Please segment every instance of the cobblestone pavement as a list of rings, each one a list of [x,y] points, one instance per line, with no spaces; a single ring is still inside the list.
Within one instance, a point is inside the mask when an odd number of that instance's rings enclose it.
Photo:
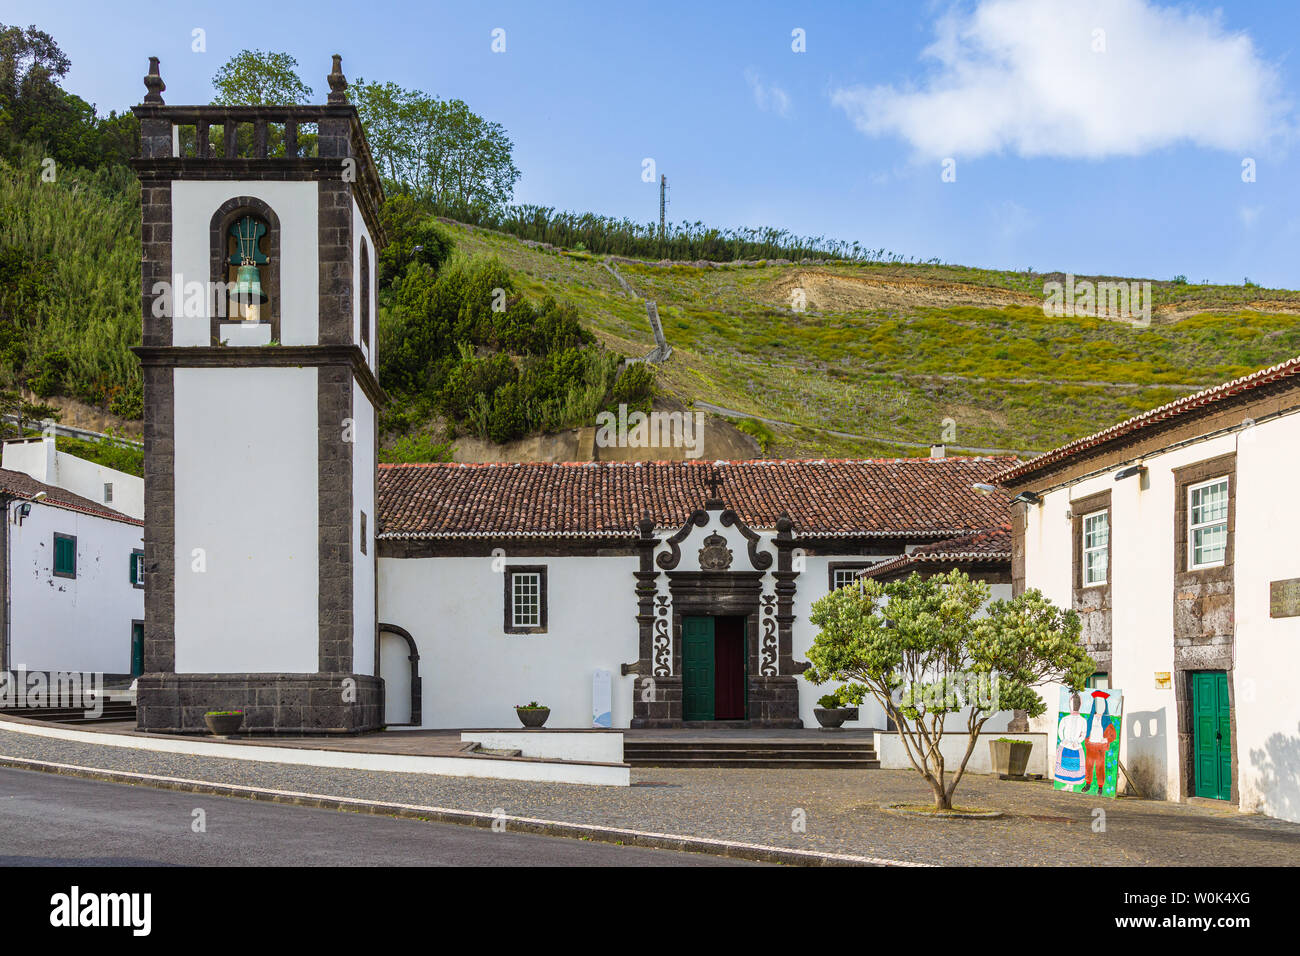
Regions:
[[[308,767],[149,752],[33,737],[0,730],[0,754],[108,769],[132,771],[251,786],[487,812],[500,808],[509,814],[938,864],[1011,865],[1070,865],[1084,852],[1094,864],[1251,866],[1300,864],[1300,826],[1218,807],[1131,799],[1106,800],[1053,791],[1048,783],[1003,782],[987,776],[966,776],[957,793],[957,804],[1005,810],[1003,819],[976,821],[927,820],[886,812],[881,805],[902,802],[929,803],[928,788],[912,771],[634,769],[632,788],[620,788],[500,781]],[[806,820],[806,833],[793,826],[799,817]]]

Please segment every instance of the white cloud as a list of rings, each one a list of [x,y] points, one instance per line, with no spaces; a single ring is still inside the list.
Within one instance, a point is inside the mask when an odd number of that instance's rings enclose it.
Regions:
[[[744,76],[750,87],[755,103],[759,109],[768,112],[773,112],[784,118],[789,116],[792,104],[790,96],[781,88],[775,85],[765,84],[757,72],[752,68],[746,68]]]
[[[1290,106],[1283,101],[1277,69],[1262,59],[1248,35],[1227,30],[1218,14],[1209,16],[1178,8],[1162,8],[1144,0],[1099,0],[1084,5],[1073,0],[981,0],[970,13],[948,13],[935,24],[936,39],[923,53],[937,68],[917,87],[859,86],[835,89],[831,98],[865,134],[902,136],[923,158],[970,157],[1009,151],[1024,157],[1080,157],[1134,156],[1179,143],[1229,151],[1260,147],[1285,133]]]
[[[1238,216],[1242,225],[1248,228],[1254,226],[1258,220],[1260,215],[1263,211],[1263,206],[1247,206],[1243,205],[1238,208]]]

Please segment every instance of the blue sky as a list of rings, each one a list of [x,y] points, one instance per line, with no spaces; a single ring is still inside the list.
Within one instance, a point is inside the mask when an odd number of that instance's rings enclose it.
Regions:
[[[986,267],[1099,273],[1300,287],[1300,168],[1294,147],[1300,72],[1291,55],[1300,32],[1300,4],[1280,1],[1172,4],[1138,0],[971,0],[967,2],[657,3],[270,3],[263,5],[74,2],[4,3],[0,22],[38,25],[53,35],[74,63],[65,85],[106,112],[139,102],[148,55],[161,56],[167,103],[208,102],[213,72],[244,46],[288,51],[322,102],[330,53],[342,53],[346,73],[458,98],[509,130],[522,174],[515,200],[648,221],[657,216],[657,187],[641,180],[642,160],[652,158],[671,183],[669,217],[723,226],[775,225],[800,233],[844,238],[908,255]],[[206,30],[206,52],[191,51],[195,28]],[[495,28],[505,30],[505,53],[490,49]],[[942,182],[943,161],[955,160],[956,181]],[[1256,180],[1242,182],[1244,159],[1254,159]],[[805,31],[806,52],[791,49],[795,29]]]

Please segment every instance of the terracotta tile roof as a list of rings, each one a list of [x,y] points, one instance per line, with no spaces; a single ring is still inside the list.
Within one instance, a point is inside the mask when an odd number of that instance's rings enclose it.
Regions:
[[[45,492],[46,496],[40,503],[122,522],[143,526],[143,522],[128,515],[108,508],[92,500],[58,487],[41,482],[24,473],[0,468],[0,493],[19,499],[30,500],[39,492]]]
[[[721,482],[718,495],[751,527],[771,529],[782,511],[792,517],[797,535],[950,537],[996,526],[1008,519],[1008,499],[1003,493],[981,494],[971,489],[1015,461],[1012,456],[853,460],[771,460],[720,462],[646,462],[380,465],[378,475],[379,532],[384,538],[529,536],[536,537],[633,536],[635,523],[648,511],[659,527],[679,528],[709,495],[706,482],[716,470]]]
[[[1200,415],[1217,411],[1218,406],[1239,395],[1280,382],[1300,383],[1300,356],[1279,364],[1208,388],[1138,415],[1090,435],[1077,439],[1029,460],[1012,466],[995,476],[995,482],[1004,483],[1019,479],[1071,458],[1075,455],[1141,431],[1150,430],[1177,420],[1193,419]]]
[[[919,547],[911,553],[873,566],[861,572],[860,577],[893,577],[927,565],[965,564],[1003,562],[1009,565],[1011,560],[1012,532],[1010,523],[1003,523],[994,528],[968,535],[953,538]]]

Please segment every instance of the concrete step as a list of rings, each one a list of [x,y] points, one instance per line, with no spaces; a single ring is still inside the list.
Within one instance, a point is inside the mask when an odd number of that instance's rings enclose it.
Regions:
[[[863,770],[878,769],[881,763],[874,759],[808,759],[804,758],[688,757],[684,756],[643,760],[625,756],[625,762],[635,768],[707,768],[730,769],[796,768],[805,769],[856,769]]]
[[[729,740],[691,739],[624,739],[624,760],[633,767],[796,768],[841,768],[874,769],[880,767],[873,740],[860,737],[856,739],[754,739],[746,738]]]
[[[0,714],[45,721],[74,724],[92,723],[99,721],[111,721],[132,720],[136,719],[136,708],[133,704],[122,702],[105,702],[102,715],[98,717],[88,717],[86,708],[42,708],[36,707],[14,708],[0,708]]]
[[[665,748],[638,748],[634,750],[624,746],[625,760],[670,759],[682,757],[728,759],[788,759],[792,758],[812,760],[873,760],[878,757],[873,748],[860,748],[848,750],[820,751],[811,751],[798,748],[764,749]]]

